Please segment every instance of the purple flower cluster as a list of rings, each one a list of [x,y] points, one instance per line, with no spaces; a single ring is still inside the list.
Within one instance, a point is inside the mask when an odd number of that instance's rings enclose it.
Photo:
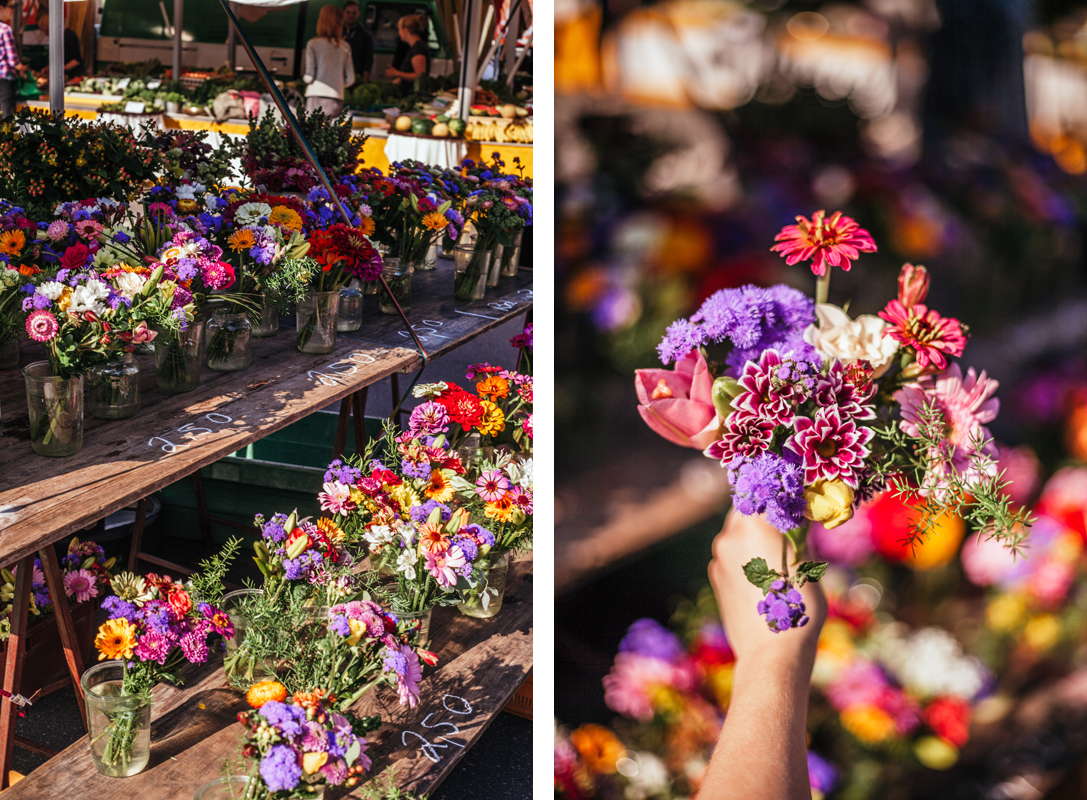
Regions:
[[[630,652],[674,664],[683,659],[686,654],[684,647],[676,635],[653,619],[645,618],[634,621],[619,645],[618,652]]]
[[[765,618],[771,631],[778,632],[792,628],[802,627],[809,622],[802,596],[794,587],[787,585],[784,580],[778,580],[771,583],[770,590],[758,604],[758,613]]]
[[[282,543],[287,537],[288,533],[285,529],[285,524],[288,518],[287,514],[277,513],[267,522],[261,526],[262,536],[265,540],[275,543]]]
[[[330,608],[330,630],[345,638],[358,637],[357,646],[364,647],[370,645],[381,646],[385,675],[395,682],[401,703],[414,707],[418,699],[418,684],[421,677],[421,667],[418,656],[413,648],[402,643],[397,636],[398,618],[371,601],[353,601]]]
[[[360,469],[347,465],[340,459],[335,459],[329,466],[324,476],[324,482],[337,482],[348,485],[353,485],[362,474]]]
[[[792,354],[795,358],[811,361],[819,361],[815,349],[803,341],[803,331],[815,322],[814,301],[799,291],[783,285],[764,288],[749,285],[736,289],[723,289],[709,297],[691,318],[678,320],[669,327],[657,351],[664,364],[682,360],[690,351],[708,344],[729,341],[733,348],[726,361],[732,375],[737,375],[747,361],[757,360],[764,350],[775,347],[781,354]]]
[[[750,515],[765,514],[768,522],[783,533],[803,524],[806,505],[803,494],[803,470],[799,465],[771,452],[764,452],[753,459],[740,462],[729,469],[729,480],[733,488],[733,504],[740,513]]]

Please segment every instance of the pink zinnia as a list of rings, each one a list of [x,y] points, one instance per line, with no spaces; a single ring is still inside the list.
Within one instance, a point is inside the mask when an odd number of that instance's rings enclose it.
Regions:
[[[695,683],[694,671],[689,663],[683,662],[676,666],[667,661],[633,652],[620,652],[616,656],[611,672],[604,677],[605,703],[616,712],[646,722],[655,716],[650,696],[657,687],[675,688],[680,691],[690,691]]]
[[[93,574],[84,568],[65,574],[63,580],[65,591],[68,596],[74,597],[77,603],[82,603],[98,595],[98,589],[96,580]]]
[[[930,369],[944,369],[947,365],[947,356],[958,356],[962,354],[967,340],[958,320],[951,318],[943,318],[936,312],[919,303],[907,309],[899,300],[892,300],[878,316],[891,324],[885,328],[883,334],[914,350],[917,358],[916,366],[922,371]]]
[[[866,445],[875,436],[872,429],[856,425],[851,419],[843,420],[837,406],[818,408],[813,418],[797,417],[794,423],[795,433],[786,443],[786,447],[801,456],[805,472],[805,484],[809,485],[818,480],[841,480],[854,489],[858,487],[858,474],[869,451]]]
[[[824,219],[825,211],[821,210],[814,213],[810,221],[801,215],[796,217],[797,224],[784,227],[774,240],[782,243],[770,248],[786,258],[787,264],[792,265],[800,261],[812,260],[811,268],[814,274],[820,276],[824,275],[827,265],[840,267],[849,272],[852,261],[859,257],[860,252],[876,252],[876,246],[869,232],[859,227],[855,220],[836,211],[829,219]]]
[[[533,433],[533,419],[531,414],[526,417],[522,423],[522,427],[526,434],[530,440],[534,438]]]
[[[519,486],[513,486],[510,491],[509,495],[514,504],[520,508],[522,512],[529,516],[533,515],[533,494]]]
[[[233,267],[226,262],[214,261],[202,261],[201,266],[201,276],[205,285],[214,290],[226,289],[233,285],[235,278]]]
[[[722,466],[726,466],[737,458],[752,458],[769,449],[773,437],[774,423],[744,411],[733,411],[726,419],[722,429],[722,438],[709,446],[704,452],[706,456],[721,462]]]
[[[476,482],[476,494],[486,502],[496,502],[506,497],[510,486],[508,478],[498,470],[490,470],[482,473]]]
[[[760,357],[758,364],[749,361],[744,365],[743,372],[738,382],[742,391],[733,399],[733,409],[757,417],[774,425],[788,425],[793,421],[797,404],[803,399],[802,394],[790,383],[779,382],[775,387],[773,378],[785,362],[775,349],[767,349]]]
[[[336,482],[327,482],[323,484],[324,491],[317,496],[322,510],[345,515],[356,509],[356,504],[350,500],[350,486]]]
[[[442,588],[452,587],[456,584],[458,576],[456,570],[467,563],[463,551],[455,545],[440,553],[425,552],[426,564],[426,569]]]
[[[38,309],[28,315],[25,327],[30,338],[38,342],[45,342],[51,340],[56,334],[59,329],[59,325],[55,317],[50,311],[43,309]]]

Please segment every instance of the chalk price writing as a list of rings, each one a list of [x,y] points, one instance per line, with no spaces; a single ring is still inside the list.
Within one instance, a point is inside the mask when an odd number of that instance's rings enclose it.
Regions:
[[[198,437],[213,433],[215,429],[197,426],[193,423],[187,423],[177,428],[177,432],[181,434],[181,438],[191,440],[187,442],[176,443],[164,437],[152,437],[148,442],[148,447],[156,447],[155,442],[162,442],[160,449],[168,454],[172,454],[193,444]],[[223,425],[233,422],[233,418],[217,412],[211,412],[200,418],[214,424]]]
[[[402,732],[402,744],[409,745],[408,736],[415,737],[421,744],[419,748],[427,758],[437,764],[441,759],[438,749],[448,749],[450,745],[463,749],[466,745],[448,738],[444,735],[434,735],[434,742],[429,741],[426,737],[419,733],[407,730]],[[442,704],[446,711],[456,715],[465,716],[470,715],[473,710],[468,701],[455,695],[445,694],[442,700]],[[461,731],[453,722],[441,721],[432,724],[428,724],[430,720],[437,712],[431,712],[421,722],[422,727],[432,731],[448,728],[447,735],[455,735]],[[449,706],[451,699],[456,707]],[[436,742],[445,742],[437,745]]]
[[[420,340],[426,342],[429,338],[440,339],[448,339],[452,337],[439,333],[438,329],[444,324],[442,321],[426,320],[422,320],[421,325],[412,325],[411,328],[418,336]],[[407,331],[401,330],[397,333],[404,338],[410,338],[411,334]]]
[[[511,301],[495,301],[487,304],[489,308],[501,311],[507,311],[515,309],[517,307],[518,303]]]
[[[330,386],[348,382],[345,377],[357,373],[359,364],[373,364],[377,361],[371,354],[357,352],[349,355],[343,360],[333,362],[318,370],[308,371],[307,375],[323,385]],[[320,370],[326,370],[335,374],[330,375]]]
[[[524,289],[517,290],[517,294],[521,295],[525,295],[526,297],[531,299],[533,296],[533,289],[524,288]]]

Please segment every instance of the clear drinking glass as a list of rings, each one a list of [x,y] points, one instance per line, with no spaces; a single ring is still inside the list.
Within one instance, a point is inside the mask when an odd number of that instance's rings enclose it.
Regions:
[[[133,353],[122,353],[106,362],[89,368],[86,378],[86,407],[92,416],[100,419],[111,420],[131,418],[137,414],[140,408],[139,387],[139,367]]]
[[[340,294],[338,290],[329,292],[314,292],[297,304],[296,311],[297,347],[300,352],[311,354],[328,354],[336,347],[336,323]]]
[[[26,388],[31,434],[31,443],[35,452],[42,456],[60,457],[72,455],[81,451],[83,436],[83,377],[61,378],[54,375],[50,364],[46,361],[32,363],[23,369]]]

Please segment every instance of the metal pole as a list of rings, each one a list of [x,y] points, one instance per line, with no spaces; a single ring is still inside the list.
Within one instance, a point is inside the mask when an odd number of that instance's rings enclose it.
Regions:
[[[497,51],[501,44],[503,36],[508,36],[510,29],[510,24],[513,19],[515,14],[519,13],[521,0],[515,0],[505,23],[496,24],[493,40],[486,56],[480,61],[481,69],[486,69],[486,67],[494,58]]]
[[[465,122],[470,114],[470,109],[474,96],[474,89],[476,84],[475,57],[480,25],[480,17],[478,0],[466,0],[465,7],[465,31],[462,50],[460,77],[458,90],[459,116]]]
[[[64,12],[64,0],[49,0],[49,86],[50,108],[51,113],[62,113],[64,109],[65,60],[64,55],[64,31],[65,27]]]
[[[233,73],[236,69],[236,47],[237,41],[235,28],[228,23],[227,54],[227,64]],[[231,2],[231,10],[237,14],[237,5]]]
[[[180,81],[181,77],[182,53],[183,11],[183,0],[174,0],[174,9],[172,25],[173,27],[173,52],[172,73],[174,81]]]
[[[22,46],[23,10],[21,0],[17,0],[13,5],[13,15],[12,26],[14,35],[16,54],[21,60],[22,54]]]
[[[504,51],[504,71],[507,75],[513,73],[513,65],[517,55],[517,41],[520,36],[522,29],[521,20],[521,10],[518,6],[517,14],[512,16],[509,22],[506,33],[506,45]]]

